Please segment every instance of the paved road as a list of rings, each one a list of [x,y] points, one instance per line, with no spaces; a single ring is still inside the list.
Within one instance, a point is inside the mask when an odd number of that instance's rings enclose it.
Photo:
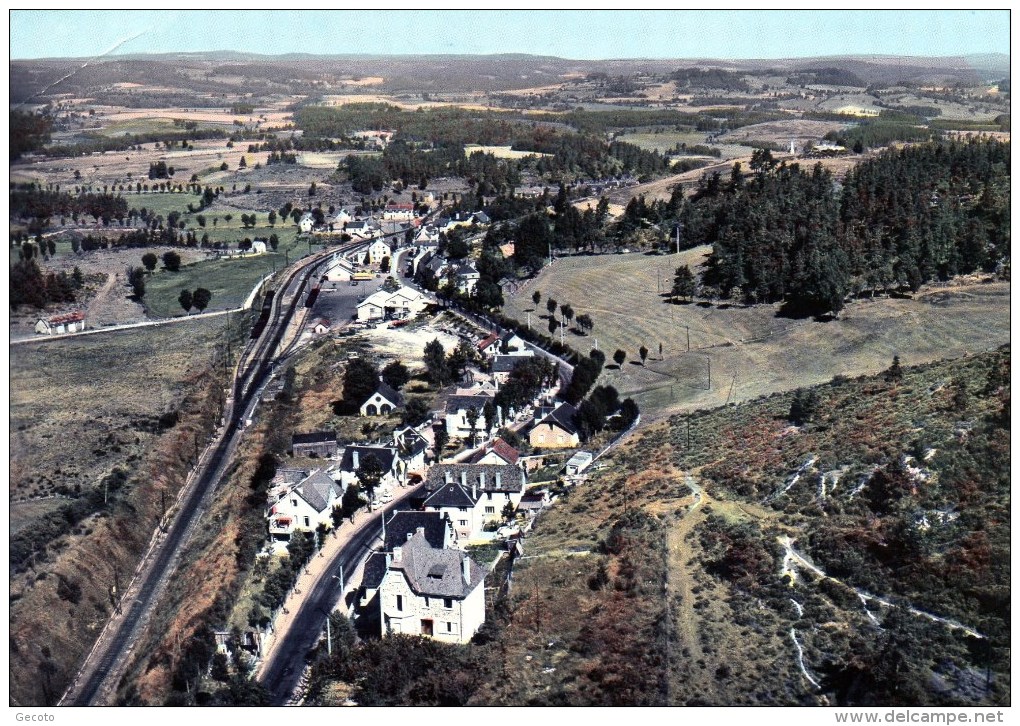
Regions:
[[[273,645],[259,671],[258,679],[270,692],[272,705],[285,705],[292,697],[304,670],[307,655],[322,635],[328,613],[335,609],[341,597],[340,569],[349,576],[380,541],[382,530],[382,516],[389,516],[391,512],[409,509],[408,502],[418,490],[409,490],[404,496],[362,522],[356,531],[347,535],[349,539],[326,565],[319,576],[302,595],[298,611],[285,632],[279,634],[280,640]]]

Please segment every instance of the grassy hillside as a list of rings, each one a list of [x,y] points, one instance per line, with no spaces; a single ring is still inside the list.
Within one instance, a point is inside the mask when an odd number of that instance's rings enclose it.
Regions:
[[[410,658],[398,667],[402,690],[385,702],[509,705],[969,705],[1009,703],[1009,349],[904,370],[900,375],[840,379],[813,389],[676,417],[648,428],[608,456],[606,469],[559,499],[538,521],[515,568],[509,592],[499,572],[487,584],[503,594],[477,644],[463,649],[439,648],[427,665]],[[379,650],[417,653],[417,640],[409,638],[385,646],[365,643],[326,673],[369,673],[353,689],[338,689],[361,703],[374,703],[398,674],[378,668]],[[320,683],[322,695],[338,692],[328,676]]]
[[[711,248],[700,247],[667,256],[633,254],[574,257],[556,260],[521,292],[507,300],[504,313],[524,323],[530,309],[532,327],[545,332],[548,298],[570,304],[578,315],[589,314],[594,322],[593,332],[585,337],[570,331],[565,342],[584,352],[597,344],[610,359],[617,348],[628,353],[623,367],[606,371],[601,379],[638,403],[645,417],[657,418],[693,406],[713,406],[735,401],[745,401],[764,394],[827,381],[834,376],[874,373],[886,367],[894,354],[906,364],[916,364],[991,348],[1009,341],[1009,282],[982,282],[975,278],[958,278],[949,286],[926,286],[911,298],[860,299],[849,303],[836,320],[824,321],[778,317],[779,305],[742,306],[725,303],[669,304],[663,295],[671,288],[675,269],[684,264],[696,271]],[[644,345],[651,353],[642,367],[638,351]],[[543,296],[536,310],[531,297],[536,289]]]

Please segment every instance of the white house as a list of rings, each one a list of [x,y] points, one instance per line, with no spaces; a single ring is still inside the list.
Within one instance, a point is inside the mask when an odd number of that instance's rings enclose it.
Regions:
[[[345,449],[338,468],[340,479],[345,487],[358,480],[357,475],[367,457],[372,456],[378,461],[382,468],[383,474],[379,484],[380,488],[391,489],[398,484],[406,483],[407,464],[400,459],[396,448],[383,446],[371,446],[349,445]]]
[[[524,465],[520,458],[520,452],[498,436],[489,445],[478,452],[470,459],[470,463],[475,464],[498,465]]]
[[[393,436],[393,445],[398,449],[398,455],[405,463],[408,476],[412,474],[424,475],[426,463],[425,454],[433,444],[416,429],[410,426],[405,427],[395,430]]]
[[[333,219],[328,222],[330,231],[336,231],[341,230],[354,219],[346,210],[341,209]]]
[[[459,292],[463,294],[469,295],[473,294],[481,275],[472,262],[466,262],[456,268],[456,287]]]
[[[408,287],[404,286],[391,293],[381,289],[357,305],[357,320],[407,319],[425,310],[429,303],[428,299],[418,291]]]
[[[386,569],[378,588],[381,628],[381,634],[401,633],[424,636],[449,643],[467,643],[485,621],[484,570],[466,554],[457,550],[433,548],[422,533],[416,532],[412,537],[393,549],[386,562]]]
[[[402,395],[384,382],[380,380],[376,389],[372,394],[360,407],[360,415],[365,416],[387,415],[404,404]]]
[[[302,233],[310,233],[313,229],[315,224],[313,216],[309,213],[305,212],[300,218],[298,224],[299,228]]]
[[[288,541],[294,531],[314,531],[320,523],[332,526],[332,509],[342,498],[345,487],[342,483],[334,479],[325,470],[317,470],[283,493],[278,500],[271,505],[268,516],[270,536],[277,540]]]
[[[402,221],[411,221],[415,218],[414,205],[409,203],[390,203],[384,208],[383,215],[383,219],[387,220]]]
[[[370,264],[378,264],[385,258],[392,256],[392,248],[384,239],[378,239],[369,246],[368,252]]]
[[[360,221],[354,221],[347,223],[343,230],[354,239],[371,239],[377,236],[378,228],[371,220],[362,220]]]
[[[483,394],[477,395],[453,395],[447,401],[444,416],[445,425],[448,435],[452,438],[466,438],[471,435],[472,429],[467,413],[473,408],[478,415],[474,432],[483,434],[498,425],[500,421],[486,421],[483,412],[485,404],[494,402],[492,396]]]
[[[40,319],[37,323],[34,329],[36,333],[43,334],[61,334],[81,331],[85,329],[85,314],[83,310],[47,318]]]
[[[325,273],[325,280],[332,282],[349,281],[356,270],[355,265],[345,257],[339,256],[331,262]]]
[[[523,496],[526,483],[526,474],[520,467],[512,465],[466,464],[435,464],[429,471],[426,481],[427,496],[423,504],[425,511],[436,511],[450,519],[458,540],[469,540],[482,532],[485,522],[501,520],[503,510],[509,501],[515,509]]]
[[[252,254],[266,254],[267,250],[267,242],[268,241],[264,240],[257,239],[252,242],[251,250],[250,250]]]

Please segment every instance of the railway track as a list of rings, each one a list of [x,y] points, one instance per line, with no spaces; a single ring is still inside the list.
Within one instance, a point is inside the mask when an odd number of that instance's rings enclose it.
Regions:
[[[139,567],[122,600],[123,613],[115,613],[58,705],[86,706],[112,703],[130,655],[146,624],[150,619],[171,575],[176,568],[182,548],[191,539],[235,453],[246,412],[272,369],[275,353],[284,336],[308,282],[322,263],[337,250],[333,249],[299,262],[289,274],[272,301],[269,320],[262,334],[245,348],[238,360],[232,392],[225,405],[223,431],[200,460],[193,478],[181,498],[179,513],[170,524],[165,536],[157,539]],[[343,251],[357,245],[349,245],[339,248]]]

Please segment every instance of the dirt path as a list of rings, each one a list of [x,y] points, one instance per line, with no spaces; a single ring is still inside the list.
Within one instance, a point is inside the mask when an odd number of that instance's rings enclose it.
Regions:
[[[701,507],[706,499],[704,492],[690,473],[685,473],[686,483],[693,493],[689,500],[687,512],[679,522],[668,530],[667,541],[669,567],[667,571],[666,590],[669,602],[674,604],[677,611],[674,623],[677,645],[669,660],[669,680],[674,681],[684,680],[689,684],[692,679],[700,679],[708,675],[703,669],[690,667],[690,663],[696,663],[703,658],[698,625],[700,617],[694,607],[695,599],[692,572],[700,565],[686,538],[706,517]],[[699,690],[710,690],[713,684],[701,682],[694,685]]]

